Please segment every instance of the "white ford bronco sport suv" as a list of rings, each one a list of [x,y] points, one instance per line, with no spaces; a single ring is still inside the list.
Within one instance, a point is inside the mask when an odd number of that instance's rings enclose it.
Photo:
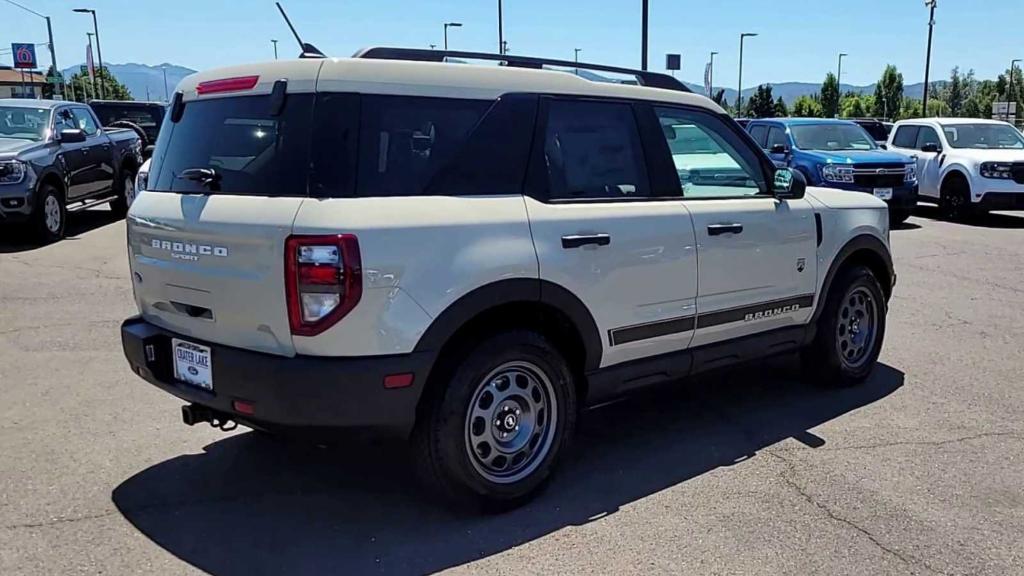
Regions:
[[[900,121],[891,132],[888,149],[916,156],[920,199],[937,203],[948,217],[960,220],[992,210],[1024,210],[1024,135],[1009,123],[992,120],[953,118],[934,118]]]
[[[136,374],[184,401],[185,422],[240,423],[270,431],[343,429],[398,434],[411,439],[421,476],[444,495],[467,503],[510,505],[533,495],[563,457],[579,410],[646,386],[781,352],[800,350],[809,374],[823,384],[852,385],[868,377],[881,349],[894,276],[889,248],[887,206],[872,196],[806,187],[802,177],[774,165],[750,137],[716,105],[662,74],[579,64],[602,72],[633,74],[638,85],[593,81],[543,65],[576,67],[576,63],[470,53],[375,48],[350,58],[279,61],[200,72],[182,81],[165,121],[146,180],[129,213],[128,242],[134,294],[140,314],[122,324],[123,351]],[[445,62],[444,57],[504,61],[503,67]]]

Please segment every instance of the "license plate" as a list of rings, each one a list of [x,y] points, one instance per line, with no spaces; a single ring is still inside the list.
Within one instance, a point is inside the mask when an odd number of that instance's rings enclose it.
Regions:
[[[891,200],[893,193],[893,188],[874,188],[873,192],[875,197],[885,200]]]
[[[178,339],[172,339],[172,349],[174,364],[175,379],[209,391],[213,391],[213,386],[211,362],[211,348]]]

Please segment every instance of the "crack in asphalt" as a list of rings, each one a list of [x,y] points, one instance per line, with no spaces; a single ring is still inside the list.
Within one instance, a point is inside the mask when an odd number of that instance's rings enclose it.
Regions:
[[[55,518],[47,521],[11,524],[2,526],[2,529],[8,530],[23,529],[42,528],[57,525],[96,519],[107,517],[118,513],[118,510],[114,509],[103,512],[63,518]]]
[[[990,438],[1013,438],[1024,441],[1024,432],[1010,431],[1003,432],[982,433],[950,439],[943,440],[897,441],[858,445],[817,448],[813,448],[814,451],[835,452],[845,451],[878,449],[905,446],[927,446],[936,447],[950,445],[974,440]],[[775,448],[773,452],[794,452],[807,450],[807,447],[794,447],[790,448]]]
[[[910,566],[921,566],[933,574],[946,575],[946,573],[932,567],[922,560],[903,554],[881,542],[875,535],[852,520],[839,515],[824,503],[818,501],[792,478],[785,473],[779,475],[783,482],[810,504],[820,510],[831,520],[842,524],[857,531],[869,540],[877,548]],[[774,451],[765,449],[764,452],[782,462],[789,473],[795,473],[795,464]]]

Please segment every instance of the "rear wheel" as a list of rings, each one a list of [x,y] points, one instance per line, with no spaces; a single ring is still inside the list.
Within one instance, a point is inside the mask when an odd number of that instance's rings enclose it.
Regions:
[[[817,384],[842,387],[859,384],[869,376],[879,356],[884,338],[886,323],[887,304],[879,282],[868,267],[856,266],[847,269],[838,275],[830,290],[818,323],[814,342],[802,352],[801,357],[806,375]]]
[[[110,205],[112,210],[117,214],[121,216],[125,215],[136,197],[137,192],[135,188],[135,172],[126,170],[122,175],[117,197]]]
[[[49,184],[44,184],[40,187],[37,202],[33,216],[33,229],[37,240],[43,244],[58,241],[64,237],[67,214],[63,194],[59,189]]]
[[[968,220],[973,214],[973,208],[970,201],[970,185],[964,177],[954,173],[944,182],[940,192],[940,206],[944,215],[951,220],[960,222]]]
[[[552,473],[561,454],[567,446],[575,425],[576,399],[571,372],[561,354],[539,333],[515,330],[490,337],[463,356],[462,362],[448,371],[447,386],[430,399],[413,436],[418,474],[427,485],[449,499],[474,508],[489,507],[507,508],[524,502],[538,492]]]

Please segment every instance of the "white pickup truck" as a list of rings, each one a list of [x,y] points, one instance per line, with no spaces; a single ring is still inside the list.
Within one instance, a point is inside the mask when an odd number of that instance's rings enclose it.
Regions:
[[[1008,123],[992,120],[953,118],[933,118],[901,121],[896,124],[887,144],[889,149],[916,156],[918,165],[919,200],[938,203],[949,218],[962,219],[993,210],[1024,210],[1024,135]]]

